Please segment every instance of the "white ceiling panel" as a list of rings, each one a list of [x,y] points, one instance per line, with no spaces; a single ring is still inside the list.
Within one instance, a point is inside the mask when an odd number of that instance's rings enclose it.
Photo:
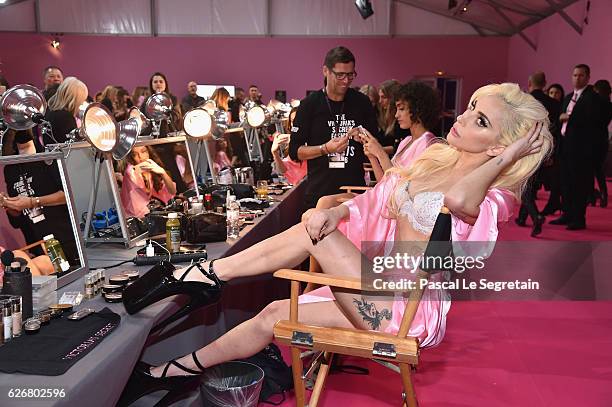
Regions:
[[[224,35],[265,35],[267,28],[267,17],[268,13],[267,6],[267,0],[251,0],[247,1],[241,0],[213,0],[213,20],[212,24],[213,30],[213,34]]]
[[[12,5],[9,7],[4,7],[0,8],[0,31],[18,31],[31,32],[36,31],[36,27],[34,5],[34,0],[29,0],[16,4]]]
[[[40,30],[44,32],[111,34],[136,35],[146,35],[151,34],[151,24],[150,1],[146,0],[39,0]]]
[[[579,33],[583,16],[565,15],[564,8],[580,1],[586,6],[588,0],[456,0],[456,6],[450,9],[448,0],[370,0],[375,14],[365,20],[361,18],[353,0],[37,0],[7,0],[0,8],[0,31],[134,35],[277,36],[334,36],[338,37],[451,35],[512,36],[557,12]],[[37,23],[35,4],[38,4],[38,28]]]
[[[270,17],[271,33],[277,35],[365,36],[389,35],[389,27],[390,0],[371,0],[374,14],[364,21],[358,12],[354,1],[307,0],[270,0]]]
[[[395,35],[415,36],[422,35],[426,36],[447,35],[476,35],[477,33],[472,26],[466,23],[449,18],[401,3],[396,3],[394,6],[393,26]]]
[[[157,0],[155,17],[157,24],[157,32],[161,35],[210,35],[212,32],[212,0],[181,0],[181,6],[177,8],[177,0]]]

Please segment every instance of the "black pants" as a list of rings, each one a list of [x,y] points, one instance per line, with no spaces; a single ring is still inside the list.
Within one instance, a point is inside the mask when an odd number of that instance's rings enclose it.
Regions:
[[[561,208],[561,170],[560,157],[555,157],[553,164],[545,169],[549,178],[549,184],[550,194],[547,202],[545,208]]]
[[[537,170],[528,181],[525,189],[523,192],[521,200],[522,201],[518,216],[519,222],[525,222],[528,215],[531,217],[533,223],[535,224],[536,220],[539,216],[539,211],[537,207],[536,202],[537,191],[541,185],[540,180],[540,170]]]
[[[574,153],[568,148],[563,154],[561,163],[562,197],[563,212],[570,224],[581,224],[585,223],[586,217],[586,210],[588,197],[593,187],[593,165],[592,160],[588,155],[578,151]]]

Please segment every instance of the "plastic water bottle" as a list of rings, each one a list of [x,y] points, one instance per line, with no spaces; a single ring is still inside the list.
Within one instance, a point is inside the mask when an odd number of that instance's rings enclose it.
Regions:
[[[234,195],[229,195],[227,202],[227,214],[226,212],[227,220],[227,237],[231,239],[235,239],[239,237],[239,229],[240,231],[239,222],[239,209],[240,207]]]

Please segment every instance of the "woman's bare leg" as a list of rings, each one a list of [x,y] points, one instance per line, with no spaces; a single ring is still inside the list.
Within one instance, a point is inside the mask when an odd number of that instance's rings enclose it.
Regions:
[[[341,232],[334,231],[314,246],[303,224],[298,224],[284,232],[263,241],[235,255],[217,260],[214,264],[215,271],[219,278],[223,280],[266,273],[298,264],[309,255],[314,256],[320,263],[324,272],[328,274],[349,276],[357,278],[361,275],[362,254]],[[321,326],[383,330],[387,328],[391,320],[392,300],[387,298],[366,296],[356,293],[334,291],[335,301],[299,305],[299,322]],[[289,309],[289,300],[274,301],[255,317],[241,324],[197,352],[198,359],[205,368],[226,361],[252,356],[272,341],[274,324],[279,320],[288,319]],[[198,270],[193,269],[185,279],[210,282]],[[191,354],[177,360],[183,365],[197,371]],[[185,371],[172,366],[168,369],[167,375],[185,375]],[[161,375],[165,365],[152,369],[153,375]],[[184,272],[178,269],[174,276],[179,276]]]
[[[53,273],[54,272],[54,268],[52,263],[48,255],[42,255],[36,257],[32,259],[31,263],[35,265],[38,269],[41,275],[49,275]]]
[[[217,260],[214,264],[215,273],[222,280],[229,280],[236,278],[274,272],[279,269],[290,267],[300,263],[309,255],[315,256],[325,274],[361,278],[362,262],[367,262],[365,267],[371,270],[368,259],[340,232],[336,230],[314,245],[305,229],[304,225],[300,223],[281,233],[263,241],[237,254]],[[353,292],[343,292],[339,290],[334,290],[334,294],[339,306],[353,325],[365,329],[378,329],[389,321],[392,316],[392,300],[387,297],[371,296]],[[194,268],[186,275],[186,280],[195,280],[211,283],[200,271]],[[184,271],[178,270],[174,272],[177,279]]]
[[[341,232],[334,231],[314,246],[303,224],[299,223],[285,231],[256,244],[234,255],[216,260],[214,264],[214,271],[221,280],[227,281],[237,278],[270,273],[279,269],[293,267],[301,263],[310,255],[314,256],[327,274],[360,277],[362,254]],[[199,281],[211,283],[197,268],[193,268],[183,280],[188,281]],[[175,278],[180,278],[184,273],[186,269],[177,269],[174,273]],[[203,266],[206,270],[210,262],[204,262]]]
[[[279,300],[271,303],[253,318],[242,323],[211,343],[196,352],[199,361],[205,368],[227,361],[249,357],[261,350],[273,340],[273,328],[277,321],[289,319],[289,300]],[[322,302],[299,305],[299,322],[320,326],[331,327],[352,328],[353,326],[340,310],[335,301]],[[191,354],[178,359],[179,363],[191,369],[199,371],[193,360]],[[167,375],[184,375],[189,374],[176,366],[170,366]],[[166,364],[152,369],[152,375],[160,376]]]
[[[335,207],[341,204],[340,199],[351,199],[356,195],[353,193],[343,193],[339,194],[331,195],[321,197],[317,202],[316,209],[327,209]],[[314,257],[311,256],[310,260],[309,271],[312,272],[322,272],[321,268],[319,264]],[[313,284],[309,283],[303,293],[311,291],[316,288]]]

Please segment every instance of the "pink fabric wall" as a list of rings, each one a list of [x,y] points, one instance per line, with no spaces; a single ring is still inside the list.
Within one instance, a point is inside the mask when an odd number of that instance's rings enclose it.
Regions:
[[[321,66],[325,53],[334,46],[345,45],[356,54],[358,77],[353,84],[379,83],[392,77],[404,82],[416,75],[432,75],[439,70],[463,78],[462,101],[466,104],[471,92],[484,83],[504,80],[507,74],[507,38],[452,37],[426,38],[363,38],[354,39],[332,38],[274,38],[136,37],[88,36],[64,35],[60,51],[50,48],[51,35],[2,33],[0,37],[0,68],[11,84],[30,82],[42,87],[42,69],[49,64],[60,65],[67,75],[75,75],[87,84],[92,95],[110,83],[125,86],[130,92],[136,85],[146,85],[151,73],[159,69],[167,75],[172,92],[180,97],[185,95],[187,81],[195,80],[201,83],[236,84],[246,88],[252,83],[259,85],[265,100],[271,99],[276,89],[286,89],[290,98],[304,98],[306,89],[316,89],[322,86]]]
[[[584,26],[582,36],[577,32],[560,16],[556,14],[544,20],[535,26],[528,29],[524,32],[537,43],[537,51],[533,50],[521,37],[515,36],[510,39],[508,55],[508,79],[513,82],[517,82],[526,88],[528,76],[535,71],[541,70],[546,73],[548,83],[560,83],[567,93],[572,88],[571,81],[571,73],[574,66],[580,63],[586,63],[591,67],[591,83],[599,79],[605,79],[612,80],[612,8],[612,0],[591,0],[591,7],[589,15],[589,24]],[[580,25],[585,15],[586,0],[581,0],[564,10]]]

